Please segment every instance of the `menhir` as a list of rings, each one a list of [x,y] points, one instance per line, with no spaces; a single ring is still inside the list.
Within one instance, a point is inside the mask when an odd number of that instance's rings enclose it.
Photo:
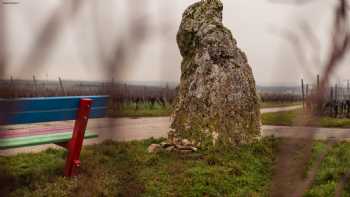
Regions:
[[[220,0],[203,0],[192,5],[184,12],[182,21],[177,36],[177,41],[181,54],[183,58],[181,66],[181,79],[172,117],[172,129],[169,134],[169,139],[187,139],[202,145],[211,145],[215,144],[234,145],[245,143],[249,143],[256,139],[260,134],[260,113],[258,97],[256,92],[255,81],[245,53],[237,47],[237,43],[229,29],[224,26],[222,22],[222,17],[223,5]]]

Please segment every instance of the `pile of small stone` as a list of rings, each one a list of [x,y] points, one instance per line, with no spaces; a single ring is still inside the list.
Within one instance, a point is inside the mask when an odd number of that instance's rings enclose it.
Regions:
[[[169,152],[172,152],[189,153],[198,151],[198,148],[190,141],[186,139],[182,139],[184,140],[172,140],[171,142],[167,141],[162,142],[159,144],[151,144],[148,148],[148,152],[150,153],[154,153],[158,152],[162,150]]]

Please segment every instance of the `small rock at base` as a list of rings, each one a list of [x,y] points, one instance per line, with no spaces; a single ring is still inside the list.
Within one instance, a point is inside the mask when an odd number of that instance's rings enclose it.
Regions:
[[[165,148],[166,151],[171,152],[175,149],[175,146],[167,146],[169,147]]]
[[[147,148],[149,149],[147,149],[149,153],[154,153],[159,151],[161,147],[159,144],[152,144]]]
[[[182,145],[187,146],[193,145],[192,144],[189,140],[185,139],[182,140]]]
[[[198,150],[199,149],[195,147],[191,147],[191,148],[193,152],[197,152]]]
[[[177,145],[176,144],[176,148],[180,150],[192,150],[192,147],[191,146]]]
[[[166,148],[171,146],[173,145],[165,141],[163,142],[161,142],[160,145],[162,148]]]

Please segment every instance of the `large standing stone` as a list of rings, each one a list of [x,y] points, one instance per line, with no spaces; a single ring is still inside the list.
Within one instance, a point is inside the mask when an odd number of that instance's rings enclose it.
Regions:
[[[177,42],[183,59],[181,67],[182,75],[175,106],[172,116],[172,130],[169,135],[169,139],[173,137],[199,142],[202,146],[214,143],[238,145],[236,144],[248,143],[260,135],[260,112],[258,98],[256,93],[255,82],[251,69],[247,61],[247,57],[237,46],[237,42],[233,37],[229,29],[223,26],[222,19],[223,6],[220,0],[203,0],[192,5],[184,12],[182,22],[177,35]]]

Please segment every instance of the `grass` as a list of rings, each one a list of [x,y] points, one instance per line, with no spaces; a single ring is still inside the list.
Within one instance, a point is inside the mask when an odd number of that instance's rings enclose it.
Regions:
[[[148,102],[137,103],[133,102],[127,102],[125,103],[119,104],[116,108],[115,112],[110,111],[110,116],[115,117],[156,117],[169,116],[171,112],[171,106],[168,104],[162,104],[157,102],[152,105],[152,103]]]
[[[204,150],[190,154],[182,154],[161,152],[154,154],[147,153],[146,148],[152,143],[158,143],[162,140],[149,139],[144,141],[124,142],[106,142],[99,145],[88,146],[83,149],[81,158],[82,164],[79,177],[73,178],[65,178],[61,176],[64,163],[65,151],[52,149],[36,154],[21,154],[10,157],[0,157],[0,196],[129,196],[211,196],[268,196],[272,174],[272,167],[274,163],[277,147],[280,141],[274,138],[265,138],[251,145],[244,145],[235,149],[215,150],[210,151]],[[305,196],[312,197],[334,196],[336,186],[341,176],[350,170],[350,143],[340,142],[335,145],[327,154],[316,177],[315,182]],[[326,149],[325,142],[315,141],[313,147],[313,154],[310,164]],[[348,183],[345,188],[343,196],[350,196],[350,184]]]
[[[350,143],[346,142],[341,142],[334,145],[331,150],[327,153],[325,158],[321,164],[321,166],[317,174],[314,182],[311,188],[304,196],[307,197],[330,196],[334,196],[336,187],[343,175],[350,171]],[[315,142],[314,149],[313,148],[314,154],[319,152],[325,151],[326,147],[324,142],[317,141],[319,142]],[[350,196],[350,182],[347,182],[344,188],[342,196]]]
[[[271,125],[292,126],[304,126],[294,120],[301,119],[303,119],[303,122],[307,124],[303,125],[306,126],[324,127],[333,128],[350,128],[350,119],[344,118],[340,118],[322,117],[317,121],[313,121],[305,115],[304,115],[302,110],[297,110],[288,111],[280,112],[275,112],[262,114],[262,123],[265,125]]]
[[[152,139],[143,141],[123,143],[106,142],[102,144],[86,147],[82,153],[82,164],[80,176],[76,178],[68,179],[61,176],[64,163],[65,152],[61,150],[50,150],[37,154],[22,154],[12,157],[0,157],[1,175],[1,186],[2,196],[135,196],[238,196],[267,196],[271,175],[271,167],[273,163],[274,150],[277,140],[270,138],[266,138],[250,146],[246,145],[235,149],[225,150],[201,151],[190,154],[183,154],[162,152],[155,154],[151,154],[146,151],[149,144],[160,141]]]

